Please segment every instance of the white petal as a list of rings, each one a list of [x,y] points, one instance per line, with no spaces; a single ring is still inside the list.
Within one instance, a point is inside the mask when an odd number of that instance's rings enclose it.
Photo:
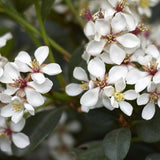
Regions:
[[[115,109],[111,104],[109,98],[105,97],[104,97],[102,100],[104,107],[111,111]]]
[[[18,60],[15,60],[16,65],[18,66],[18,70],[21,72],[31,72],[32,70],[27,64],[22,62]]]
[[[4,72],[3,68],[0,68],[0,78],[2,76]]]
[[[6,39],[0,37],[0,48],[6,45],[6,41],[7,43]]]
[[[120,79],[116,81],[115,86],[116,90],[123,91],[124,90],[126,86],[125,82],[123,78],[120,78]]]
[[[153,82],[157,84],[158,83],[160,83],[160,70],[154,75],[153,80]]]
[[[79,67],[75,67],[74,71],[73,72],[73,77],[78,80],[82,81],[86,81],[87,82],[88,81],[88,77],[85,70],[83,68]]]
[[[160,108],[160,97],[158,100],[158,105]]]
[[[24,103],[24,106],[27,111],[32,115],[36,114],[35,113],[35,110],[34,109],[30,104],[26,103]]]
[[[33,81],[32,82],[28,82],[28,86],[29,86],[33,87],[36,91],[41,93],[44,94],[50,91],[53,85],[53,82],[47,78],[46,78],[45,82],[41,84],[39,84]]]
[[[146,120],[149,120],[154,116],[155,112],[155,105],[150,103],[148,103],[143,109],[142,114],[142,118]]]
[[[28,103],[31,104],[31,105],[36,107],[41,105],[44,104],[44,99],[42,95],[36,91],[30,88],[25,88],[25,91]]]
[[[59,64],[55,63],[52,63],[48,64],[42,68],[41,69],[42,72],[47,74],[50,75],[56,75],[62,72],[62,70]]]
[[[0,93],[0,101],[4,103],[10,103],[11,101],[12,96],[11,98],[11,96],[6,94]]]
[[[67,85],[65,89],[66,93],[70,96],[76,96],[82,93],[83,91],[83,90],[80,85],[81,84],[72,83],[68,85]]]
[[[99,87],[96,88],[92,89],[91,89],[84,93],[81,98],[80,101],[81,105],[84,106],[89,107],[90,106],[94,106],[98,101],[99,91]]]
[[[156,46],[154,45],[149,45],[145,51],[145,53],[146,53],[154,57],[154,58],[158,58],[159,54],[159,52]]]
[[[122,65],[123,66],[116,66],[112,67],[109,71],[108,80],[109,83],[114,83],[121,78],[124,78],[125,79],[128,72],[128,71],[127,67]]]
[[[114,88],[111,86],[108,86],[104,87],[103,91],[104,89],[104,93],[107,97],[111,97],[112,96],[114,92]]]
[[[95,34],[95,26],[93,21],[89,21],[84,28],[84,32],[87,37],[92,36]]]
[[[131,116],[133,109],[132,105],[130,103],[123,101],[121,101],[119,102],[120,108],[126,115]]]
[[[114,44],[113,43],[110,47],[110,52],[109,50],[111,60],[116,64],[121,64],[123,61],[126,55],[126,54],[123,49],[121,49],[118,45]]]
[[[45,61],[48,56],[49,52],[49,48],[46,46],[42,46],[38,48],[37,48],[34,54],[34,55],[36,59],[39,63],[40,66],[44,61]]]
[[[149,92],[151,92],[155,91],[155,90],[157,86],[158,85],[153,82],[151,82],[147,88],[148,93]],[[158,91],[158,90],[157,89],[157,91]]]
[[[0,38],[2,38],[8,40],[9,40],[13,37],[11,33],[7,33],[5,34]]]
[[[127,48],[134,48],[139,46],[140,45],[140,41],[139,38],[137,38],[134,34],[130,33],[125,33],[127,34],[124,34],[120,36],[119,36],[115,39],[123,46]]]
[[[10,154],[12,153],[11,148],[11,140],[10,142],[9,138],[2,138],[4,139],[0,141],[0,148],[2,151],[7,153]]]
[[[24,135],[26,134],[20,133],[13,133],[12,136],[13,143],[19,148],[24,148],[28,146],[30,144],[30,140],[29,140],[28,136]]]
[[[0,127],[5,128],[6,126],[6,119],[4,117],[0,116]]]
[[[23,117],[24,111],[22,109],[21,111],[15,112],[13,115],[11,119],[14,123],[18,123]]]
[[[149,94],[145,93],[141,94],[143,95],[138,96],[137,101],[138,106],[139,105],[143,105],[148,103],[149,101]]]
[[[111,99],[111,104],[114,108],[118,108],[119,106],[118,102],[115,100],[114,96],[112,96]]]
[[[25,124],[25,119],[22,118],[18,123],[15,123],[11,121],[10,124],[11,130],[15,132],[19,132],[24,128]]]
[[[151,81],[151,76],[147,76],[137,81],[135,85],[135,90],[137,93],[142,91],[143,90],[148,86]]]
[[[7,84],[7,88],[6,91],[5,89],[3,93],[8,95],[12,95],[20,88],[13,87]]]
[[[44,75],[41,73],[32,73],[31,76],[32,80],[39,84],[40,84],[44,83],[46,79]]]
[[[6,117],[11,117],[14,113],[13,107],[12,104],[9,104],[5,106],[1,109],[1,116]]]
[[[105,19],[98,19],[97,21],[96,19],[95,26],[96,30],[100,35],[104,36],[110,33],[110,26],[109,22],[104,20]]]
[[[118,33],[124,30],[125,30],[126,26],[126,22],[121,12],[117,13],[112,19],[111,24],[113,32],[114,33]]]
[[[90,73],[91,74],[96,77],[101,79],[102,78],[104,77],[105,73],[106,69],[105,71],[105,66],[104,62],[103,62],[98,58],[97,57],[93,59],[88,63],[88,70]]]
[[[82,105],[81,108],[82,112],[84,112],[88,113],[90,109],[89,107],[85,106]]]
[[[147,75],[147,73],[145,72],[143,72],[137,69],[133,68],[133,69],[129,71],[126,78],[127,84],[134,84],[140,79]]]
[[[32,61],[30,56],[27,52],[23,51],[22,51],[20,52],[19,52],[15,59],[15,61],[19,61],[29,65],[30,66],[31,65],[31,61]]]
[[[127,100],[135,100],[138,96],[138,94],[134,91],[136,90],[129,90],[124,92],[125,98]]]
[[[100,54],[104,48],[105,44],[106,44],[106,40],[102,39],[104,40],[97,41],[93,40],[89,42],[86,49],[87,53],[94,56]]]

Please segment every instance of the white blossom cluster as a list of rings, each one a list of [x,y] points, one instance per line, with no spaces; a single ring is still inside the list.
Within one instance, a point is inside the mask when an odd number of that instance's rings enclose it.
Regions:
[[[45,100],[43,95],[51,90],[53,83],[50,79],[45,77],[45,74],[50,75],[55,75],[61,73],[62,71],[60,67],[57,63],[44,64],[44,62],[48,56],[49,52],[49,48],[46,46],[42,46],[35,50],[34,59],[31,59],[30,55],[24,51],[19,52],[14,61],[15,62],[9,62],[5,57],[1,56],[0,59],[0,82],[6,85],[6,88],[1,87],[0,98],[1,103],[0,112],[0,149],[8,154],[12,154],[11,145],[12,141],[18,148],[23,148],[27,147],[30,143],[29,137],[20,131],[25,127],[25,119],[24,114],[26,113],[30,115],[35,115],[35,108],[39,106],[44,104]],[[0,46],[5,46],[2,44],[5,44],[8,36],[4,36],[0,38]],[[11,34],[6,34],[10,35],[11,38]]]
[[[142,114],[142,118],[148,120],[154,116],[155,112],[155,106],[160,106],[160,54],[155,42],[151,39],[151,28],[139,22],[140,17],[137,17],[132,10],[133,4],[137,5],[139,3],[145,8],[155,5],[159,1],[147,0],[108,0],[106,3],[106,9],[101,9],[96,13],[92,15],[89,9],[86,9],[82,14],[88,21],[84,29],[84,32],[89,41],[85,48],[82,58],[87,62],[87,69],[89,73],[89,77],[84,69],[80,67],[76,67],[73,72],[74,78],[81,81],[81,84],[73,83],[66,86],[66,93],[71,96],[77,96],[83,92],[80,101],[82,111],[87,112],[91,109],[103,106],[110,110],[117,108],[120,108],[126,115],[131,116],[133,112],[134,107],[131,102],[135,99],[139,108],[143,107]],[[144,8],[144,13],[148,14],[148,10]],[[138,10],[142,12],[142,8]]]

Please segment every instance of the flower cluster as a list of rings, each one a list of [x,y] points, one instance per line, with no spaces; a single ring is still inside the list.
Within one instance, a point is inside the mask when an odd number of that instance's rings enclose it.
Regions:
[[[6,88],[1,87],[0,98],[1,103],[0,114],[0,148],[1,150],[10,154],[12,153],[11,146],[11,141],[19,148],[24,148],[30,144],[28,136],[20,132],[24,128],[26,116],[23,115],[26,113],[31,116],[35,114],[35,108],[44,104],[46,98],[42,94],[48,93],[51,89],[54,83],[48,78],[44,75],[56,75],[62,72],[60,66],[56,63],[45,64],[43,63],[48,56],[49,52],[49,48],[46,46],[42,46],[35,50],[34,56],[33,60],[28,53],[24,51],[19,52],[14,61],[15,62],[8,62],[8,60],[1,55],[0,76],[0,83],[6,84]]]
[[[140,17],[134,13],[130,7],[132,4],[137,5],[139,2],[141,7],[138,12],[142,13],[142,9],[149,17],[147,7],[154,5],[158,2],[147,1],[115,0],[108,0],[106,3],[107,9],[100,9],[99,11],[92,15],[89,9],[85,10],[80,14],[88,20],[88,21],[83,31],[89,40],[89,41],[86,45],[82,58],[86,61],[90,78],[88,78],[87,73],[80,67],[76,67],[73,72],[73,77],[83,82],[80,84],[72,83],[66,86],[66,93],[71,96],[75,96],[80,94],[84,91],[86,92],[81,96],[80,101],[82,111],[87,112],[91,109],[104,106],[108,109],[112,110],[119,107],[126,115],[131,116],[133,111],[132,100],[136,100],[138,106],[145,105],[142,111],[142,118],[148,120],[154,116],[155,112],[155,107],[156,105],[160,106],[160,54],[158,49],[150,37],[151,37],[151,28],[139,22]]]

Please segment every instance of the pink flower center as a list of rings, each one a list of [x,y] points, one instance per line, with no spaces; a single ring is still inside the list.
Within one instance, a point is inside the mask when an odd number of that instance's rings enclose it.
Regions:
[[[13,84],[13,86],[18,88],[23,89],[26,87],[27,87],[27,82],[29,82],[25,79],[20,78],[14,81],[16,82]]]

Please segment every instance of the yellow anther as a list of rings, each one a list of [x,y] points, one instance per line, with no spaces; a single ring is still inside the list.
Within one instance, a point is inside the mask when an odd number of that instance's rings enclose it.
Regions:
[[[7,133],[1,132],[0,135],[0,137],[4,138],[8,136]]]
[[[88,83],[86,83],[82,81],[82,84],[80,84],[81,89],[84,90],[88,90]]]
[[[13,109],[11,109],[17,112],[23,109],[23,105],[22,104],[18,102],[14,102],[13,104],[12,102]]]
[[[115,43],[116,42],[116,38],[117,36],[116,35],[108,34],[106,37],[108,45],[109,44],[114,42]]]
[[[124,8],[128,5],[130,4],[127,2],[129,0],[121,0],[120,4],[119,2],[119,7],[123,9]]]
[[[149,8],[149,1],[147,0],[140,0],[139,2],[141,7],[145,8]]]
[[[151,30],[150,26],[144,26],[144,24],[140,24],[138,27],[139,30],[144,32],[145,31],[150,31]]]
[[[124,96],[125,96],[123,92],[122,94],[119,90],[115,90],[114,95],[115,100],[117,101],[121,101],[125,100]]]
[[[151,92],[150,95],[150,101],[148,102],[155,104],[157,104],[157,102],[160,97],[160,95],[156,92]]]
[[[126,56],[124,60],[123,61],[124,64],[129,63],[131,59],[132,54],[131,56],[131,54],[126,54]]]
[[[35,58],[34,60],[30,62],[33,68],[39,68],[39,63]]]

